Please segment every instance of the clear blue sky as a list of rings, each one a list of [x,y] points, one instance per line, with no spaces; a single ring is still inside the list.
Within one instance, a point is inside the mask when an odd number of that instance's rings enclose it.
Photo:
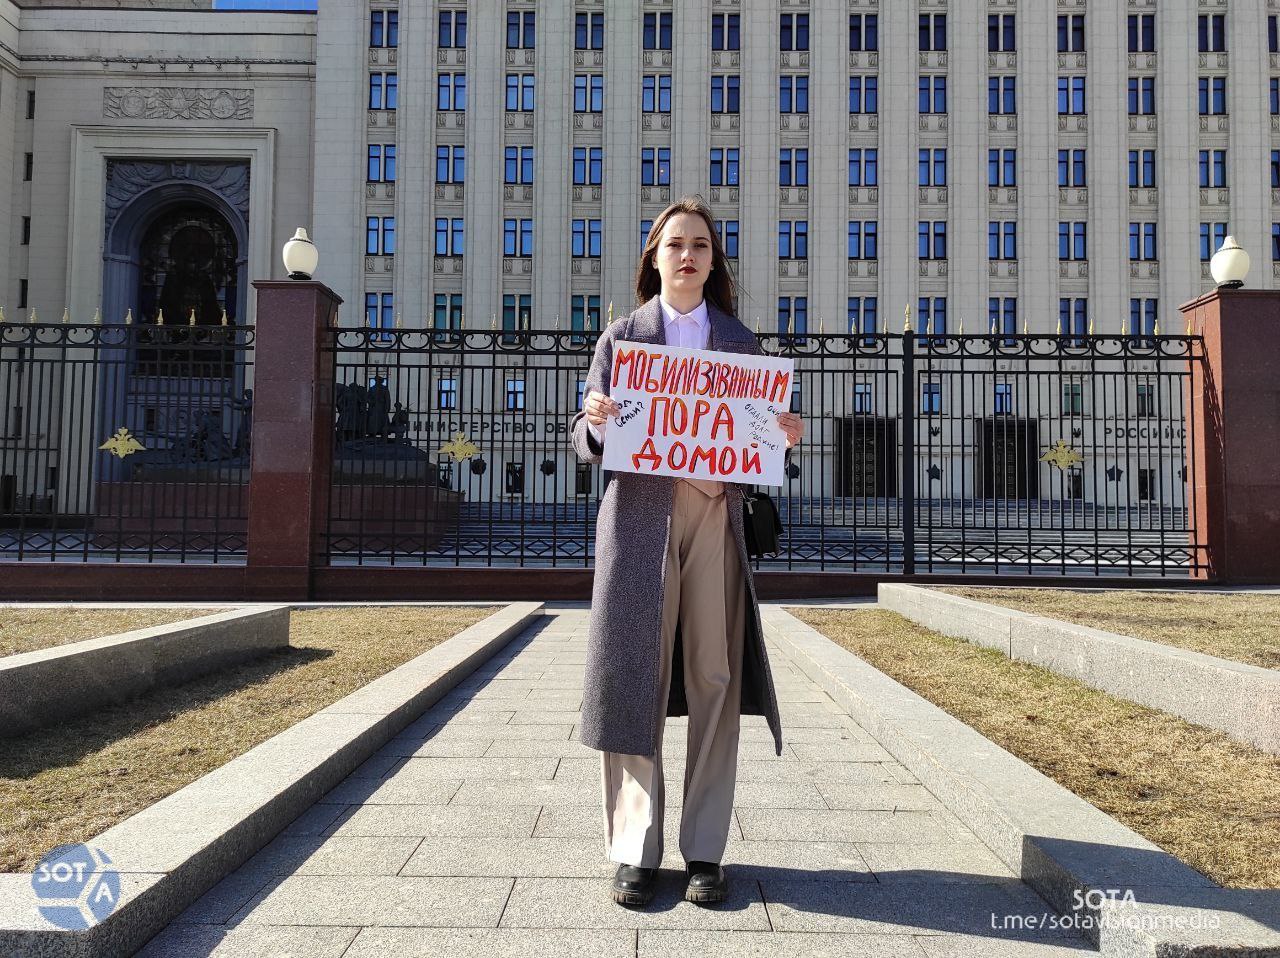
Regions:
[[[288,10],[317,11],[317,0],[214,0],[214,9],[219,10]]]

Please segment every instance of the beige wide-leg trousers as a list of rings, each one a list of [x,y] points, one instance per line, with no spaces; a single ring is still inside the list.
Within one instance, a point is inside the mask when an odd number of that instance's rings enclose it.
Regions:
[[[746,608],[746,586],[723,494],[707,495],[700,487],[681,479],[675,483],[662,618],[662,655],[659,679],[659,711],[655,755],[647,756],[602,752],[602,781],[606,850],[611,862],[657,868],[662,860],[665,793],[662,760],[662,740],[673,667],[683,667],[689,715],[683,808],[679,840],[684,861],[721,862],[732,817],[738,749],[742,662]],[[677,621],[682,635],[683,663],[672,663]]]

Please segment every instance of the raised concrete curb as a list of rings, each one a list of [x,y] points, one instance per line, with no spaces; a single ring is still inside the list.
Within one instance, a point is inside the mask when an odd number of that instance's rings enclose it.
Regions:
[[[931,630],[1000,651],[1012,659],[1036,664],[1105,692],[1219,730],[1237,740],[1280,755],[1280,672],[981,602],[927,588],[895,584],[878,585],[878,606],[902,615]]]
[[[131,955],[206,891],[239,866],[434,703],[521,632],[543,610],[542,603],[526,602],[510,605],[85,843],[105,854],[121,876],[121,903],[107,919],[86,931],[71,932],[55,928],[39,914],[30,874],[0,874],[0,954],[7,958],[113,958]]]
[[[778,607],[761,608],[765,633],[802,673],[819,685],[1016,873],[1110,958],[1221,958],[1278,958],[1280,954],[1280,892],[1224,890],[1164,851]]]
[[[275,604],[253,606],[0,658],[0,737],[11,737],[95,711],[103,706],[125,702],[158,687],[182,683],[288,645],[290,607]]]

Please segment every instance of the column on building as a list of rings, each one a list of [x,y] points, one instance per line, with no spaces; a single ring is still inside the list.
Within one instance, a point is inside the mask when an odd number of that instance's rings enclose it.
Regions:
[[[503,218],[519,219],[532,217],[532,197],[522,190],[504,190],[504,147],[532,144],[532,129],[508,131],[494,117],[505,116],[505,70],[494,66],[504,62],[506,16],[504,6],[496,4],[470,4],[468,9],[468,38],[467,59],[477,66],[473,70],[454,59],[450,72],[467,72],[467,108],[465,112],[466,184],[463,212],[466,236],[464,298],[468,328],[487,329],[495,321],[502,326],[502,294],[517,292],[513,274],[507,273],[523,265],[503,256]],[[518,290],[528,292],[531,272],[518,274],[526,279]],[[455,117],[448,116],[445,125],[446,130]],[[437,133],[442,128],[437,119]]]
[[[1195,278],[1202,274],[1198,256],[1200,222],[1211,219],[1199,205],[1196,118],[1198,59],[1197,46],[1197,9],[1195,4],[1160,4],[1157,9],[1157,113],[1158,135],[1156,185],[1159,202],[1162,277],[1161,284],[1162,329],[1175,322],[1176,307],[1209,284]],[[1147,141],[1135,139],[1130,148]]]
[[[1057,63],[1055,58],[1057,9],[1051,4],[1035,2],[1018,6],[1009,3],[1000,7],[1017,15],[1017,51],[1019,95],[1018,112],[1018,219],[1026,226],[1019,253],[1019,309],[1023,322],[1033,332],[1053,332],[1057,324],[1060,271],[1072,272],[1071,265],[1057,262],[1058,221],[1070,219],[1060,211],[1055,162],[1059,141],[1056,111]]]
[[[616,14],[606,20],[606,48],[599,57],[584,56],[584,63],[596,63],[595,72],[603,72],[606,102],[603,137],[605,169],[603,191],[603,217],[605,224],[601,293],[604,310],[612,301],[615,316],[631,312],[634,305],[634,277],[640,249],[639,223],[663,207],[653,201],[641,207],[640,144],[649,140],[639,132],[641,109],[641,15],[624,16]],[[606,10],[603,2],[577,4],[577,11]]]
[[[736,203],[741,224],[739,277],[742,287],[739,310],[744,322],[754,330],[758,321],[761,331],[776,331],[780,290],[777,273],[777,224],[780,218],[778,199],[779,115],[778,87],[779,39],[779,6],[766,0],[741,0],[742,30],[741,131],[734,148],[740,149],[740,178],[738,188],[722,188],[720,195]],[[716,138],[716,144],[734,142],[728,138]]]
[[[1269,113],[1269,77],[1273,76],[1267,43],[1266,16],[1249,16],[1249,8],[1233,4],[1227,11],[1227,52],[1219,57],[1219,66],[1215,73],[1227,79],[1227,115],[1206,118],[1213,125],[1228,127],[1228,184],[1231,200],[1230,230],[1239,244],[1250,253],[1253,262],[1247,285],[1253,288],[1271,288],[1275,281],[1271,267],[1271,226],[1274,204],[1268,202],[1271,196],[1269,164],[1274,141]],[[1276,8],[1268,4],[1265,15],[1276,16]]]
[[[1127,97],[1127,17],[1134,9],[1120,4],[1094,4],[1087,17],[1088,137],[1087,155],[1090,238],[1089,314],[1097,334],[1119,334],[1129,314],[1129,289],[1146,290],[1153,297],[1158,283],[1158,264],[1144,260],[1129,262],[1129,223],[1138,223],[1141,254],[1142,224],[1153,221],[1154,209],[1131,209],[1126,181],[1122,176],[1127,167],[1128,120],[1124,101]]]

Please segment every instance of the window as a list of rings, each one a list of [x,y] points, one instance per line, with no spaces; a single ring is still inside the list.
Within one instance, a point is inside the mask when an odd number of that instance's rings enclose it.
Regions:
[[[1272,238],[1272,247],[1273,261],[1280,262],[1280,223],[1273,223],[1271,232]],[[24,225],[24,235],[28,235],[29,226],[29,222]],[[23,218],[28,220],[30,218]]]
[[[1058,97],[1058,108],[1057,112],[1061,115],[1081,115],[1086,113],[1085,94],[1085,76],[1071,76],[1069,77],[1058,77],[1057,83]]]
[[[437,109],[443,111],[451,110],[464,111],[466,107],[466,76],[463,72],[458,74],[439,74],[437,82]]]
[[[23,216],[21,228],[21,245],[29,245],[31,237],[31,216]]]
[[[369,89],[369,110],[397,110],[398,90],[398,75],[394,73],[371,73]]]
[[[505,408],[509,411],[521,411],[525,409],[525,382],[523,378],[515,377],[506,379],[506,403]]]
[[[433,324],[435,329],[460,329],[462,325],[462,310],[463,298],[461,293],[436,293],[434,297],[434,309]]]
[[[852,334],[874,335],[879,331],[878,314],[878,298],[874,296],[854,296],[848,298],[848,331]],[[855,412],[871,412],[870,404],[866,409],[858,410],[855,403]],[[868,399],[870,394],[870,385],[866,384]]]
[[[1152,382],[1138,382],[1136,386],[1136,396],[1135,411],[1137,416],[1147,418],[1156,416],[1156,384]]]
[[[1148,467],[1138,467],[1137,472],[1137,496],[1139,501],[1151,502],[1156,500],[1156,488],[1157,484],[1156,469]]]
[[[572,256],[598,258],[601,254],[601,219],[573,219],[572,224]]]
[[[918,149],[918,185],[925,186],[941,187],[946,186],[946,148],[930,149]]]
[[[946,259],[946,221],[919,221],[918,226],[918,259]]]
[[[1083,14],[1059,15],[1057,19],[1057,49],[1059,53],[1080,52],[1085,51],[1085,18]]]
[[[878,148],[858,148],[849,150],[849,186],[878,186]]]
[[[988,186],[1016,187],[1016,149],[1012,148],[988,149]]]
[[[642,81],[642,111],[648,113],[658,112],[663,113],[671,113],[671,75],[645,75]]]
[[[938,336],[945,335],[947,331],[947,301],[945,297],[925,297],[918,297],[918,304],[917,325],[920,333]]]
[[[941,51],[947,51],[946,28],[947,14],[919,14],[919,48],[920,52]]]
[[[467,13],[463,11],[441,11],[439,17],[438,46],[442,48],[465,48],[467,44],[466,40],[467,28]]]
[[[582,50],[603,50],[604,26],[604,12],[598,13],[577,13],[575,17],[575,49]]]
[[[507,38],[506,45],[508,49],[533,49],[535,45],[535,11],[524,11],[520,12],[507,12]]]
[[[448,218],[440,217],[435,219],[435,256],[459,256],[464,255],[464,227],[462,218]]]
[[[641,169],[642,185],[669,185],[671,169],[671,149],[667,147],[654,148],[650,147],[641,149],[642,158]]]
[[[927,380],[921,383],[920,415],[940,415],[942,411],[942,386],[940,382],[935,380]]]
[[[398,11],[372,11],[370,22],[370,37],[369,46],[379,48],[394,48],[398,46]]]
[[[1215,52],[1225,52],[1226,48],[1225,35],[1225,15],[1219,14],[1206,15],[1202,14],[1198,18],[1198,52],[1202,53]]]
[[[574,147],[573,152],[573,185],[602,185],[603,147]]]
[[[642,253],[648,239],[648,235],[652,227],[652,220],[645,219],[640,221],[640,252]]]
[[[1075,337],[1084,337],[1088,332],[1088,300],[1082,297],[1070,298],[1065,297],[1059,299],[1059,335],[1063,335]],[[1076,409],[1077,413],[1083,409]]]
[[[849,77],[849,113],[857,113],[874,114],[878,112],[878,77],[874,75],[855,75]]]
[[[574,82],[574,111],[580,113],[597,113],[603,111],[603,99],[604,79],[603,75],[593,74],[589,75],[575,75]]]
[[[371,216],[366,218],[366,255],[394,255],[394,235],[395,225],[393,216],[385,217]]]
[[[809,49],[809,14],[782,14],[780,20],[780,51],[805,51]]]
[[[643,24],[643,49],[648,50],[671,50],[672,22],[672,13],[668,12],[656,13],[644,13]]]
[[[366,327],[372,330],[383,330],[371,339],[378,341],[390,341],[394,335],[389,331],[394,329],[394,317],[393,294],[388,292],[380,293],[365,293],[365,319]]]
[[[716,220],[716,227],[720,235],[723,250],[726,258],[737,258],[739,254],[739,220]]]
[[[1199,150],[1199,187],[1204,188],[1222,188],[1227,186],[1226,169],[1226,149],[1221,149]]]
[[[19,280],[19,292],[18,309],[26,309],[28,305],[28,280],[24,278]]]
[[[449,377],[437,380],[437,408],[444,410],[451,410],[457,408],[458,391],[456,378]]]
[[[788,297],[779,297],[778,328],[779,336],[788,337],[790,333],[800,337],[807,332],[807,296]]]
[[[1157,327],[1158,307],[1158,301],[1154,298],[1130,298],[1130,313],[1129,336],[1136,338],[1154,336]]]
[[[1086,153],[1084,149],[1061,149],[1057,151],[1058,183],[1059,187],[1087,187],[1087,170]]]
[[[808,186],[808,148],[785,148],[780,151],[780,173],[779,186]]]
[[[946,100],[946,76],[919,76],[918,93],[918,100],[919,114],[943,114],[947,113]]]
[[[525,112],[534,110],[534,74],[506,74],[506,104],[505,109],[509,112]]]
[[[1223,76],[1217,76],[1207,77],[1203,76],[1198,78],[1198,106],[1200,115],[1221,115],[1226,113],[1226,86],[1227,78]]]
[[[807,221],[779,221],[779,234],[778,255],[780,259],[807,259]]]
[[[601,330],[601,304],[599,295],[573,295],[571,299],[571,328],[576,333]],[[579,380],[577,408],[581,408],[585,391],[585,380]],[[580,336],[575,341],[582,341]]]
[[[992,115],[1011,115],[1016,113],[1016,76],[993,76],[988,78],[988,112]]]
[[[785,75],[780,77],[780,113],[808,113],[808,85],[809,79],[807,75]]]
[[[1156,169],[1155,152],[1154,148],[1144,150],[1128,150],[1129,184],[1130,188],[1152,188],[1156,187],[1155,173]]]
[[[712,50],[720,51],[731,50],[740,50],[740,14],[712,14]]]
[[[1013,386],[1009,383],[994,383],[993,413],[997,415],[1007,415],[1013,412]]]
[[[23,176],[23,181],[30,182],[33,178],[33,153],[27,151],[24,155]]]
[[[853,411],[855,415],[871,415],[874,411],[874,401],[871,383],[855,383],[853,395]],[[851,322],[851,331],[853,326]]]
[[[532,184],[534,180],[533,164],[534,150],[532,146],[509,146],[504,148],[504,184]]]
[[[436,183],[462,183],[465,179],[465,146],[436,146]]]
[[[1228,223],[1211,223],[1201,222],[1200,227],[1200,262],[1209,262],[1213,255],[1225,241]]]
[[[582,496],[587,496],[591,494],[592,490],[592,472],[590,464],[584,463],[577,463],[575,470],[575,495]]]
[[[1059,259],[1065,261],[1082,261],[1087,259],[1086,222],[1059,222]]]
[[[393,143],[385,145],[370,145],[368,149],[367,182],[395,182],[396,176],[396,147]]]
[[[715,186],[727,185],[732,186],[738,185],[739,179],[739,148],[711,148],[710,153],[710,185]]]
[[[1083,383],[1076,380],[1069,380],[1061,383],[1061,415],[1066,416],[1082,415],[1084,411]]]
[[[1271,77],[1269,83],[1269,92],[1270,114],[1273,116],[1280,115],[1280,78]]]
[[[1157,259],[1156,244],[1156,223],[1144,223],[1130,222],[1129,227],[1129,260],[1134,261],[1152,261]]]
[[[1130,14],[1127,19],[1128,29],[1128,53],[1144,53],[1155,52],[1155,19],[1154,14]]]
[[[1154,84],[1155,78],[1150,76],[1128,77],[1128,114],[1133,115],[1153,115],[1155,111]]]
[[[848,221],[848,258],[858,260],[874,260],[878,258],[878,221],[873,220],[865,221]]]
[[[738,113],[740,101],[740,76],[712,76],[711,81],[711,113]]]
[[[504,294],[502,324],[505,331],[527,330],[531,328],[531,294]]]
[[[26,119],[35,119],[36,95],[36,90],[28,90],[26,97]]]
[[[505,218],[504,223],[504,249],[503,256],[508,257],[527,257],[532,255],[533,251],[532,218]]]
[[[1017,260],[1016,229],[1017,225],[1015,221],[989,221],[988,256],[990,260]]]
[[[988,16],[988,52],[1016,52],[1015,14],[997,14]]]
[[[1017,334],[1017,297],[997,297],[989,297],[989,331],[993,334],[999,333],[1009,337]],[[1012,344],[1010,340],[1005,340],[1006,345]]]
[[[874,14],[856,14],[849,17],[849,48],[850,52],[878,51],[878,16]]]
[[[504,492],[509,495],[520,496],[525,495],[525,468],[523,463],[513,463],[506,463],[504,478]]]
[[[1269,53],[1273,54],[1280,53],[1280,35],[1278,35],[1277,22],[1277,16],[1271,15],[1267,17],[1268,39],[1268,47]]]

